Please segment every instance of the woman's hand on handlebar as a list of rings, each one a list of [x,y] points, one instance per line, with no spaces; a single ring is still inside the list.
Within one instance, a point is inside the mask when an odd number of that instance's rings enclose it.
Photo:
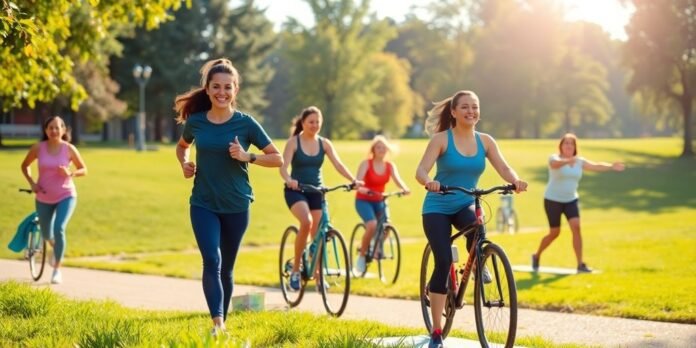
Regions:
[[[520,193],[526,191],[527,189],[527,182],[520,179],[518,179],[513,182],[513,183],[515,186],[515,191],[516,193]]]
[[[286,187],[293,190],[298,190],[299,188],[299,183],[297,180],[291,179],[287,181],[286,182]]]
[[[35,193],[40,193],[38,192],[45,193],[45,191],[40,185],[36,183],[32,183],[31,186],[31,190]]]
[[[426,190],[430,191],[431,192],[440,192],[440,185],[439,181],[434,180],[427,182],[425,185]]]

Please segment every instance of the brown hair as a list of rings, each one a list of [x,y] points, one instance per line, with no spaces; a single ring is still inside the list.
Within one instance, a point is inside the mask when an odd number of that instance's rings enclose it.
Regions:
[[[559,154],[563,154],[561,149],[564,142],[568,139],[569,139],[573,140],[574,146],[574,151],[573,156],[576,156],[578,152],[578,145],[577,138],[574,134],[570,133],[567,133],[562,136],[558,146],[559,150]]]
[[[314,106],[310,106],[304,109],[303,109],[301,113],[297,116],[293,118],[292,122],[291,133],[292,135],[296,135],[300,134],[303,130],[302,122],[309,116],[313,114],[317,114],[320,118],[323,117],[321,111],[318,107]]]
[[[457,106],[459,99],[463,96],[470,96],[478,100],[478,96],[473,91],[467,90],[460,90],[450,97],[435,103],[433,108],[428,113],[428,117],[425,122],[425,129],[428,134],[433,134],[437,132],[441,132],[456,126],[456,121],[452,114],[452,110]]]
[[[175,99],[175,104],[174,109],[177,113],[176,121],[180,124],[185,122],[190,115],[197,112],[209,110],[212,106],[210,99],[206,92],[206,90],[213,76],[218,73],[223,73],[232,75],[235,88],[238,90],[240,82],[240,76],[237,70],[229,59],[223,58],[207,61],[200,69],[201,76],[200,87],[194,88],[183,94],[178,95]],[[233,98],[232,105],[236,107],[236,102]]]
[[[48,140],[48,135],[46,134],[46,130],[50,123],[54,120],[59,120],[62,126],[65,130],[65,132],[61,138],[63,141],[70,142],[71,140],[71,128],[67,127],[64,121],[61,117],[55,115],[48,118],[43,122],[41,142],[42,141]]]

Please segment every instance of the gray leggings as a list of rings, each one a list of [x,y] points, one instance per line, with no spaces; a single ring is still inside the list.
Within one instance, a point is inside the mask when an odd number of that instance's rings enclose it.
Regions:
[[[36,201],[36,209],[39,219],[40,227],[42,235],[45,240],[54,240],[54,250],[55,260],[58,264],[62,259],[64,255],[66,243],[66,226],[72,215],[76,206],[77,201],[77,197],[68,197],[56,203],[50,204]]]

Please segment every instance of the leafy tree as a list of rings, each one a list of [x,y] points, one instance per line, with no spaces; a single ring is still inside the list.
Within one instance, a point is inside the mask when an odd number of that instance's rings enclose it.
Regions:
[[[682,157],[694,157],[693,142],[693,105],[696,98],[696,2],[692,0],[632,0],[636,10],[627,27],[628,40],[624,50],[624,59],[626,66],[633,72],[627,88],[631,93],[639,94],[644,102],[652,104],[653,109],[662,108],[664,114],[674,106],[681,109],[681,125],[684,129]]]
[[[71,108],[76,109],[87,96],[84,86],[79,83],[72,71],[76,61],[91,61],[104,66],[109,59],[95,42],[107,42],[123,26],[132,24],[152,29],[169,19],[168,10],[180,8],[182,0],[123,0],[101,1],[97,0],[81,1],[57,0],[2,0],[2,9],[0,16],[0,98],[3,110],[21,106],[25,102],[32,108],[40,101],[48,102],[60,95],[69,96]]]
[[[375,92],[380,82],[370,71],[373,55],[382,51],[387,41],[394,35],[394,30],[384,21],[378,21],[371,17],[366,25],[369,0],[363,0],[357,5],[351,0],[337,0],[331,1],[307,0],[314,14],[316,25],[312,28],[307,28],[294,21],[289,22],[286,29],[295,35],[290,35],[285,56],[291,62],[290,79],[290,88],[295,94],[290,105],[294,111],[309,105],[315,105],[322,109],[324,114],[324,131],[327,136],[354,137],[377,124],[377,117],[372,109],[379,99]]]
[[[420,100],[416,94],[409,86],[409,73],[410,67],[407,60],[397,58],[394,54],[384,53],[380,53],[373,56],[373,72],[382,75],[376,93],[381,99],[375,106],[373,110],[378,117],[378,129],[383,133],[396,137],[403,135],[406,129],[411,125],[413,116],[422,106]]]
[[[147,102],[147,116],[154,125],[154,139],[161,142],[165,126],[172,130],[171,138],[175,140],[177,127],[174,123],[173,101],[176,95],[200,84],[200,74],[198,70],[206,59],[224,56],[230,58],[240,72],[242,79],[241,90],[238,96],[240,109],[255,115],[265,104],[264,91],[265,85],[270,79],[272,71],[264,60],[275,40],[270,23],[265,17],[262,11],[253,6],[253,1],[246,1],[238,8],[230,9],[227,0],[202,0],[194,2],[190,9],[182,9],[174,13],[176,20],[162,24],[158,30],[148,31],[144,29],[137,30],[127,38],[121,39],[124,47],[122,54],[112,62],[112,76],[124,86],[121,96],[129,101],[131,105],[138,105],[138,87],[131,73],[135,64],[149,64],[154,70],[146,88]]]

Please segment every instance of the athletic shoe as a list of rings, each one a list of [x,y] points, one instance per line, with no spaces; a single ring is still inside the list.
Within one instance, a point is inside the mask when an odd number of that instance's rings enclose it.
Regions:
[[[292,272],[290,278],[290,288],[295,291],[299,291],[301,286],[300,281],[301,283],[301,276],[299,272]]]
[[[591,270],[583,261],[577,268],[577,273],[589,273],[593,272],[592,268]]]
[[[536,254],[532,254],[531,256],[532,270],[535,272],[537,272],[539,268],[539,257],[536,256]]]
[[[54,269],[51,280],[52,285],[53,284],[61,284],[62,282],[62,274],[60,270],[56,269]]]
[[[364,273],[366,270],[366,260],[365,256],[361,255],[357,259],[355,267],[357,272],[360,273]]]
[[[428,346],[428,348],[444,348],[443,344],[442,333],[440,329],[435,329],[431,335],[430,340]]]

